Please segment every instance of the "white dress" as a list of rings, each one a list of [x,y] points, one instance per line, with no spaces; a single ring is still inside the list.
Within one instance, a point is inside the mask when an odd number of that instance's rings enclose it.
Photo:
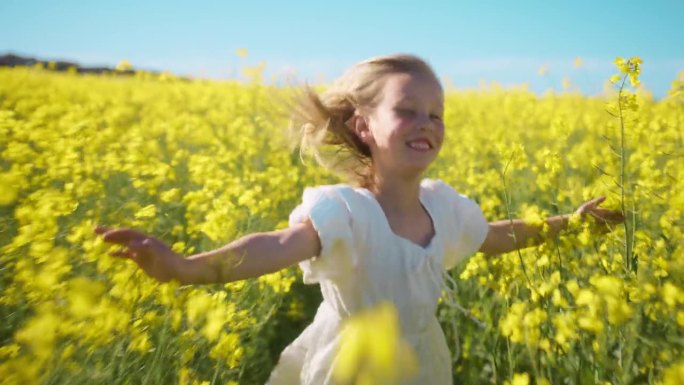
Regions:
[[[369,190],[340,184],[305,189],[302,203],[289,216],[290,225],[303,221],[308,217],[317,231],[322,245],[320,256],[301,262],[304,284],[320,283],[323,299],[312,323],[282,352],[278,363],[271,374],[268,385],[333,385],[332,371],[339,335],[340,323],[346,316],[388,300],[395,305],[399,316],[402,336],[413,348],[418,359],[419,371],[412,384],[452,385],[451,360],[445,337],[435,314],[444,283],[443,273],[480,248],[488,231],[488,225],[478,205],[440,180],[423,179],[420,189],[420,201],[431,217],[436,233],[426,248],[393,233],[380,205]]]

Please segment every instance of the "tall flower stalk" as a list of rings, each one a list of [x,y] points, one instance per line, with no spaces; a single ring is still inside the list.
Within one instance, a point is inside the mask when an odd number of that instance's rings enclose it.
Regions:
[[[629,92],[626,88],[626,83],[628,79],[631,86],[636,88],[640,83],[639,78],[642,61],[637,55],[627,60],[621,57],[616,58],[615,63],[621,73],[612,76],[610,81],[614,84],[620,83],[618,90],[618,94],[617,115],[613,115],[619,119],[620,125],[620,179],[619,183],[621,196],[620,202],[622,212],[626,219],[623,223],[625,234],[624,250],[625,266],[628,271],[636,271],[637,264],[633,254],[635,215],[634,202],[630,211],[631,219],[627,214],[628,209],[625,202],[626,195],[630,191],[626,191],[626,187],[629,183],[627,172],[627,165],[628,159],[625,142],[625,111],[637,112],[638,106],[635,94]]]

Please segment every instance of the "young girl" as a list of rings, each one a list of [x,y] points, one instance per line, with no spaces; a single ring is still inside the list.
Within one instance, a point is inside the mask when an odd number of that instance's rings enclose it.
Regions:
[[[422,178],[422,174],[438,155],[445,135],[443,119],[443,89],[430,66],[417,57],[408,54],[373,58],[356,64],[320,96],[308,89],[295,107],[295,128],[301,128],[301,150],[310,151],[323,164],[347,175],[352,185],[339,184],[305,189],[302,203],[290,214],[288,229],[249,235],[215,250],[184,258],[157,239],[130,229],[111,229],[100,226],[95,230],[107,241],[127,247],[111,255],[132,259],[150,276],[162,282],[176,280],[183,284],[222,283],[256,277],[299,263],[305,283],[319,283],[324,298],[313,321],[295,341],[283,351],[278,364],[272,373],[268,384],[330,384],[341,323],[347,317],[381,302],[389,301],[396,306],[403,337],[415,351],[419,364],[419,371],[412,384],[452,384],[450,353],[435,313],[443,285],[443,273],[477,251],[493,256],[541,242],[541,229],[524,224],[522,220],[487,222],[477,204],[441,181]],[[575,212],[584,217],[588,214],[606,225],[623,221],[622,213],[599,208],[602,197],[583,203]],[[548,218],[550,236],[555,236],[568,225],[569,214]]]

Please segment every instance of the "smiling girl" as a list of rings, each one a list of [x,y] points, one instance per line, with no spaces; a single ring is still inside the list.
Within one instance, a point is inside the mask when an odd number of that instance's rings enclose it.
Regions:
[[[350,316],[383,302],[391,302],[397,308],[402,336],[415,351],[420,367],[411,384],[452,384],[450,352],[435,314],[443,287],[444,273],[477,251],[493,256],[543,241],[540,228],[527,225],[521,220],[505,220],[488,223],[478,205],[440,180],[424,179],[423,173],[439,154],[445,135],[443,118],[444,96],[441,84],[428,64],[413,55],[393,55],[369,59],[353,66],[327,90],[319,95],[308,88],[295,107],[293,124],[300,136],[302,150],[310,153],[325,166],[344,175],[349,183],[312,187],[304,190],[302,203],[291,212],[287,229],[248,235],[218,249],[183,258],[154,237],[126,228],[112,229],[100,226],[96,230],[105,240],[126,247],[113,255],[133,260],[150,276],[162,282],[175,280],[183,284],[221,283],[257,277],[297,264],[302,269],[304,282],[320,284],[323,300],[312,323],[282,353],[278,364],[271,374],[268,384],[333,384],[332,373],[342,322]],[[608,225],[623,221],[621,213],[598,207],[602,197],[581,204],[575,213]],[[554,237],[567,227],[570,214],[548,217],[549,236]]]

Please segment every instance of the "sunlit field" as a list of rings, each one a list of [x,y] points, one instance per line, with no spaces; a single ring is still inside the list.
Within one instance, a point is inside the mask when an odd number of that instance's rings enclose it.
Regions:
[[[340,182],[288,144],[282,102],[290,91],[265,84],[255,68],[248,82],[192,81],[140,72],[132,76],[60,73],[40,68],[0,69],[0,384],[264,384],[281,351],[310,322],[321,299],[317,286],[304,286],[296,266],[258,279],[221,285],[187,286],[155,283],[131,263],[108,256],[113,247],[94,236],[95,224],[132,227],[153,234],[185,255],[213,249],[248,233],[286,227],[289,213],[299,203],[304,187]],[[453,279],[438,311],[452,354],[456,384],[682,384],[684,371],[684,73],[674,80],[668,96],[656,102],[638,83],[639,63],[619,61],[602,97],[588,97],[574,92],[535,94],[523,88],[503,89],[494,85],[471,91],[447,89],[445,121],[447,128],[444,149],[426,176],[442,179],[479,203],[489,221],[518,217],[540,225],[544,216],[573,212],[583,201],[606,194],[603,206],[624,211],[628,221],[601,236],[591,223],[574,222],[560,241],[496,257],[475,254],[451,272]],[[368,360],[383,349],[372,349],[394,338],[363,330],[379,323],[392,324],[391,312],[360,317],[355,327],[369,345],[346,352],[347,371],[356,371],[354,360]],[[343,378],[378,378],[357,373]],[[394,367],[379,365],[390,375]]]

